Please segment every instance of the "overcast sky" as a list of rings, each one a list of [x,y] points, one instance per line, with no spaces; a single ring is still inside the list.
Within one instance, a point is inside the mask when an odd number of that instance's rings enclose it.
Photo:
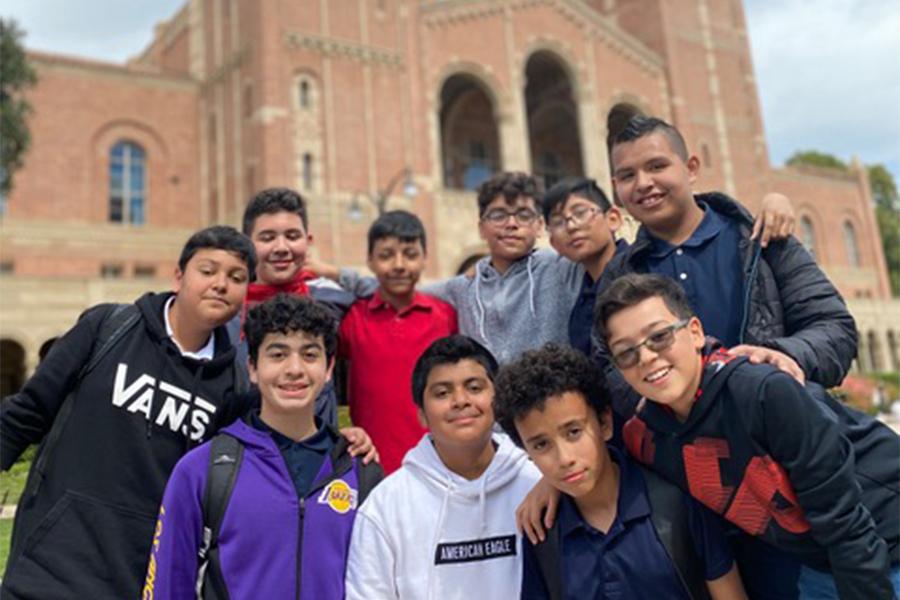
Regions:
[[[885,163],[897,179],[900,174],[900,22],[900,3],[892,0],[744,0],[771,161],[778,166],[796,150],[814,149],[832,153],[847,161],[854,153],[867,163]],[[154,24],[173,15],[184,0],[125,1],[121,0],[4,0],[0,15],[15,18],[27,33],[26,47],[120,62],[140,51],[150,40]]]

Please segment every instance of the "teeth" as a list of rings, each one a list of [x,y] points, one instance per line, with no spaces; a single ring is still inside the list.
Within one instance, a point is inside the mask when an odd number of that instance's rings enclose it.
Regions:
[[[656,371],[648,375],[645,380],[652,383],[660,379],[669,373],[670,368],[666,367]]]

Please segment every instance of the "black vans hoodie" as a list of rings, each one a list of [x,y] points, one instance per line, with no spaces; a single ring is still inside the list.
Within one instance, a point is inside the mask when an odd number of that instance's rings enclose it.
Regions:
[[[841,598],[866,600],[894,597],[888,569],[900,559],[900,468],[900,438],[885,425],[834,400],[818,384],[801,385],[790,376],[769,365],[754,365],[725,351],[714,341],[705,348],[702,382],[687,420],[681,424],[667,408],[650,401],[624,427],[624,438],[630,454],[734,524],[770,544],[797,555],[804,564],[833,574]]]
[[[7,470],[29,444],[44,441],[70,392],[71,409],[52,449],[42,444],[38,456],[44,454],[42,478],[33,467],[17,510],[12,546],[2,591],[3,598],[139,598],[159,505],[170,472],[185,452],[237,417],[245,408],[245,399],[234,392],[241,376],[235,373],[234,352],[223,326],[215,330],[215,357],[207,362],[184,357],[166,334],[162,311],[170,294],[147,294],[136,302],[142,318],[80,382],[77,375],[90,356],[101,323],[114,305],[103,305],[90,309],[56,344],[21,392],[3,400],[0,412],[0,467]]]

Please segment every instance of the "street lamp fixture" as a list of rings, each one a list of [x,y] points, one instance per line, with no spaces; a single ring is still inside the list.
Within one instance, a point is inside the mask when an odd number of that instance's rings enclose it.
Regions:
[[[359,221],[363,215],[362,207],[360,205],[359,197],[362,196],[375,205],[378,216],[381,216],[386,210],[390,196],[396,186],[403,180],[402,192],[405,197],[411,199],[416,197],[419,192],[419,188],[412,176],[412,170],[408,167],[404,167],[393,176],[388,182],[385,188],[374,193],[356,192],[353,197],[348,212],[348,217],[353,220]]]

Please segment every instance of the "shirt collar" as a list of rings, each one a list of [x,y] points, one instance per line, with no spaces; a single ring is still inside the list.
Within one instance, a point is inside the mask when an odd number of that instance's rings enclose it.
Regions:
[[[172,295],[166,302],[163,309],[164,322],[167,334],[178,349],[182,356],[199,360],[213,360],[215,353],[215,335],[211,333],[207,342],[201,349],[196,352],[185,351],[175,338],[170,322],[169,315],[169,311],[175,300],[176,295]]]
[[[416,309],[429,311],[432,310],[433,305],[430,297],[419,292],[415,292],[411,304],[396,313],[403,315]],[[369,301],[368,308],[372,311],[382,309],[395,310],[391,304],[384,299],[379,288],[373,295]]]
[[[704,212],[704,216],[700,223],[688,239],[678,246],[673,245],[663,240],[650,235],[652,242],[651,256],[658,258],[662,258],[668,255],[678,247],[699,247],[717,236],[724,228],[726,224],[722,216],[710,208],[704,201],[696,200],[697,204]]]
[[[275,430],[260,419],[258,411],[253,411],[250,417],[251,425],[258,430],[268,433],[272,438],[279,450],[288,450],[295,447],[304,447],[311,450],[316,451],[328,450],[330,448],[331,434],[329,430],[319,418],[315,418],[316,432],[311,436],[301,441],[297,442]]]
[[[646,491],[646,487],[638,467],[630,460],[615,448],[607,445],[610,457],[619,467],[619,491],[615,521],[624,523],[649,516],[651,511]],[[594,530],[581,516],[573,499],[563,493],[560,508],[559,521],[560,531],[563,536],[568,535],[579,529]]]

